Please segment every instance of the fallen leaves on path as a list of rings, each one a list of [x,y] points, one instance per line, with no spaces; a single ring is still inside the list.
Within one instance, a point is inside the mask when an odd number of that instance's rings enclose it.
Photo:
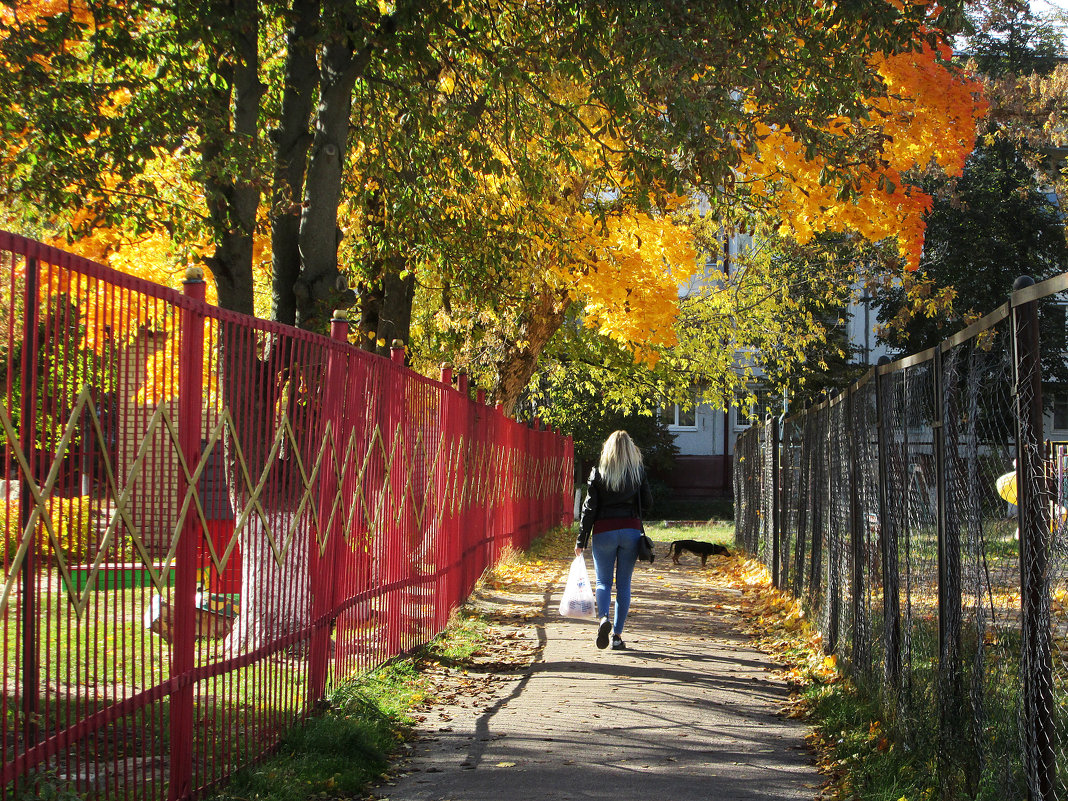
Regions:
[[[741,556],[734,556],[722,561],[718,567],[730,584],[741,592],[742,631],[752,637],[759,648],[782,665],[784,678],[796,689],[814,683],[830,683],[840,679],[835,657],[824,653],[822,635],[810,624],[799,601],[772,586],[768,569],[757,560]]]
[[[488,710],[502,694],[503,682],[513,681],[536,661],[540,647],[535,623],[548,612],[543,600],[550,589],[562,583],[568,564],[573,557],[573,532],[563,529],[538,542],[533,553],[511,555],[481,580],[465,607],[465,614],[475,614],[487,624],[480,647],[461,663],[439,666],[434,669],[432,699],[427,708],[439,722],[451,721],[450,712],[463,707]],[[736,555],[711,558],[705,567],[665,565],[642,569],[659,594],[677,592],[676,602],[716,601],[707,611],[752,638],[755,645],[779,664],[782,678],[796,690],[813,683],[828,684],[840,680],[835,658],[824,654],[821,635],[814,630],[798,602],[772,587],[767,569],[754,559]],[[803,717],[806,711],[798,700],[783,709],[788,716]],[[817,754],[827,752],[816,740]],[[819,757],[827,770],[826,757]]]
[[[808,718],[810,710],[800,691],[815,684],[831,684],[842,680],[835,655],[825,653],[822,636],[807,618],[799,601],[772,586],[769,570],[759,561],[741,556],[734,556],[722,563],[721,569],[741,594],[742,622],[741,629],[753,638],[758,648],[766,653],[782,666],[780,673],[794,690],[793,700],[782,710],[789,717]],[[818,796],[822,799],[852,798],[850,770],[835,754],[835,744],[815,729],[805,740],[815,754],[817,769],[827,779]],[[877,721],[871,725],[870,736],[879,751],[890,746]]]

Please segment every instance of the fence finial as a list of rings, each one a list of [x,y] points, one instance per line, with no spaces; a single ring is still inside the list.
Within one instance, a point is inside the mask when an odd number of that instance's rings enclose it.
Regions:
[[[1021,275],[1015,279],[1012,288],[1014,292],[1034,285],[1035,281],[1032,277],[1025,275]]]
[[[184,281],[186,283],[191,283],[202,282],[204,279],[204,271],[202,267],[196,266],[191,266],[186,269]]]

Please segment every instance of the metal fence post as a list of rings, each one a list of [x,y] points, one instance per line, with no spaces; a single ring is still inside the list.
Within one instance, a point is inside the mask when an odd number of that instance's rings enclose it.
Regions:
[[[32,475],[23,475],[20,480],[19,503],[21,531],[24,537],[32,511],[33,495],[29,489],[29,481],[36,481],[34,473],[37,469],[36,426],[38,322],[38,259],[31,257],[27,259],[23,319],[25,340],[22,353],[22,390],[20,424],[20,446]],[[38,545],[35,532],[30,531],[30,543],[25,553],[21,569],[22,573],[21,625],[22,629],[22,706],[24,741],[27,747],[38,740],[39,699],[38,620],[36,585],[36,554]]]
[[[431,507],[434,525],[437,530],[439,576],[436,595],[437,613],[443,627],[456,601],[460,557],[459,542],[459,533],[455,524],[456,517],[449,505],[453,498],[451,481],[454,463],[452,439],[454,420],[452,395],[454,391],[452,387],[453,371],[451,363],[444,362],[440,365],[439,386],[437,393],[439,414],[438,437],[438,453],[435,465],[433,503]]]
[[[852,618],[852,642],[848,645],[853,671],[860,667],[858,655],[864,655],[868,652],[861,623],[864,594],[865,570],[865,555],[861,504],[859,493],[859,463],[857,452],[859,444],[855,424],[855,395],[853,385],[846,390],[845,410],[844,415],[846,429],[849,487],[849,520],[852,580],[849,587]],[[871,670],[865,655],[864,671]]]
[[[176,685],[170,696],[170,779],[167,797],[171,800],[189,798],[192,793],[192,750],[195,684],[191,674],[195,667],[195,602],[197,571],[198,537],[203,536],[198,519],[190,507],[182,528],[175,558],[174,617],[171,657],[171,677]],[[195,466],[199,461],[203,416],[203,397],[204,313],[205,285],[201,268],[189,268],[184,283],[185,295],[195,303],[184,309],[180,333],[178,419],[179,446],[187,467]],[[178,496],[185,497],[196,490],[181,470],[178,479]]]
[[[938,599],[938,632],[939,654],[945,654],[946,628],[946,568],[945,550],[947,499],[944,417],[944,389],[942,385],[943,371],[941,348],[935,347],[932,365],[933,374],[934,414],[935,418],[932,422],[932,443],[936,489],[936,516]]]
[[[309,644],[308,705],[310,709],[324,696],[329,665],[330,635],[335,619],[337,571],[341,561],[338,544],[343,538],[341,521],[344,515],[337,512],[345,505],[336,503],[337,494],[343,490],[337,478],[344,469],[345,438],[342,423],[346,352],[336,345],[328,350],[326,370],[324,376],[323,447],[327,448],[320,467],[319,502],[317,528],[320,539],[325,537],[325,542],[317,542],[314,536],[309,537],[309,563],[313,633]],[[331,321],[330,336],[337,344],[347,343],[348,321],[345,311],[335,310]],[[330,431],[330,447],[326,446],[327,425]]]
[[[959,518],[955,491],[958,486],[958,442],[957,427],[959,416],[956,406],[959,383],[954,359],[951,385],[947,387],[947,371],[941,347],[936,347],[933,361],[936,416],[933,427],[936,473],[938,554],[939,648],[939,686],[942,751],[943,758],[950,762],[962,760],[962,745],[968,740],[963,734],[962,708],[965,704],[961,661],[962,645],[962,590]]]
[[[1024,761],[1030,798],[1042,801],[1053,801],[1056,788],[1056,766],[1051,642],[1050,637],[1048,576],[1050,511],[1043,498],[1044,468],[1042,454],[1043,420],[1039,331],[1037,300],[1019,297],[1019,292],[1035,284],[1032,278],[1021,275],[1014,284],[1011,304],[1017,428],[1017,489],[1021,583],[1021,665],[1023,692]]]
[[[829,497],[829,487],[824,474],[825,459],[824,446],[824,432],[827,415],[826,405],[819,405],[815,411],[814,434],[812,445],[814,449],[811,460],[812,466],[812,476],[810,482],[810,497],[812,501],[811,518],[811,546],[808,569],[809,573],[808,592],[811,604],[815,607],[820,601],[824,590],[822,578],[822,552],[825,540],[823,525],[823,499]],[[834,649],[829,641],[824,646],[829,651]]]
[[[403,506],[407,502],[404,465],[406,450],[404,421],[405,398],[403,372],[406,349],[402,340],[395,339],[391,342],[390,361],[393,367],[383,371],[385,402],[382,408],[382,441],[384,445],[384,475],[383,498],[389,500],[382,508],[382,529],[384,533],[382,544],[385,571],[382,577],[382,606],[385,628],[385,653],[390,657],[397,655],[408,646],[409,628],[407,624],[405,598],[412,578],[404,526]]]
[[[880,537],[879,542],[883,575],[884,647],[884,681],[896,694],[900,688],[901,656],[900,646],[901,632],[896,518],[891,518],[888,505],[890,464],[887,419],[887,401],[885,395],[885,377],[877,366],[874,378],[875,386],[877,423],[876,427],[878,458],[878,508]],[[879,365],[888,364],[890,360],[885,356],[880,358]]]
[[[780,429],[778,423],[778,419],[769,413],[766,418],[766,429],[769,442],[771,485],[769,489],[771,503],[770,507],[771,517],[770,521],[772,545],[771,551],[772,575],[772,583],[776,588],[780,588],[780,567],[781,519],[780,498],[779,494],[780,486],[780,440]]]
[[[811,503],[809,487],[811,480],[811,451],[808,434],[812,423],[812,414],[803,411],[801,434],[799,445],[797,492],[795,506],[797,518],[792,570],[792,593],[800,599],[805,588],[804,573],[808,526]]]
[[[828,653],[837,653],[841,647],[842,621],[842,589],[841,562],[842,536],[840,526],[840,508],[837,498],[838,488],[834,486],[835,473],[840,464],[841,454],[836,451],[835,445],[839,439],[839,433],[836,429],[835,415],[840,412],[829,403],[824,410],[827,420],[826,449],[826,496],[828,503],[824,547],[827,565],[826,590],[827,616],[826,649]],[[838,397],[836,391],[832,398]]]

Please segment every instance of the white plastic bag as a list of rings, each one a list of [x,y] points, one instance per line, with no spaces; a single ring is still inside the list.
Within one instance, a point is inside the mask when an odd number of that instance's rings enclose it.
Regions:
[[[560,616],[575,618],[590,619],[595,618],[595,603],[594,594],[590,584],[584,557],[580,555],[575,557],[571,564],[567,581],[559,607]]]

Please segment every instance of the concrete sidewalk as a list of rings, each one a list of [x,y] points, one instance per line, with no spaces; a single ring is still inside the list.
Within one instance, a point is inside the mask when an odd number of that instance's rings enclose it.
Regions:
[[[772,664],[737,632],[740,594],[692,561],[676,566],[663,557],[653,566],[639,564],[634,577],[634,599],[624,636],[628,651],[596,650],[595,623],[562,619],[556,613],[566,560],[550,585],[483,590],[475,601],[495,619],[514,625],[497,638],[505,645],[485,664],[456,677],[442,703],[425,713],[409,754],[370,798],[394,801],[541,801],[582,798],[651,801],[686,801],[700,799],[814,799],[820,780],[803,745],[806,727],[777,713],[788,697],[787,687],[771,673]]]

